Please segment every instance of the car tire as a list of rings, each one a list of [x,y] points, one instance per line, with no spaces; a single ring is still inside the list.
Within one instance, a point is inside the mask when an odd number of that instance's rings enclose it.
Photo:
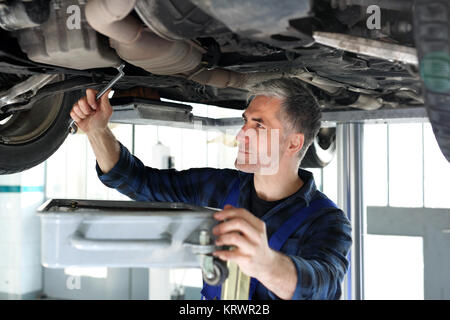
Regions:
[[[450,162],[450,1],[426,0],[416,0],[414,4],[414,33],[416,46],[418,53],[420,73],[422,80],[428,116],[435,136],[438,144],[445,158]]]
[[[20,172],[33,167],[41,163],[51,156],[61,145],[69,133],[68,129],[71,120],[70,116],[70,112],[73,105],[81,95],[81,92],[70,92],[57,94],[38,100],[30,110],[18,112],[3,120],[0,125],[0,174],[10,174]]]
[[[333,159],[335,155],[336,151],[336,127],[330,127],[328,128],[321,128],[318,134],[311,145],[308,149],[303,159],[302,159],[300,167],[305,168],[322,168],[328,165]]]

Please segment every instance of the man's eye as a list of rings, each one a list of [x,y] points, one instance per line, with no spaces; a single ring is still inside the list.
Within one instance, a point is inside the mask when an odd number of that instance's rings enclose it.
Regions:
[[[257,123],[256,127],[259,128],[265,128],[259,123]]]

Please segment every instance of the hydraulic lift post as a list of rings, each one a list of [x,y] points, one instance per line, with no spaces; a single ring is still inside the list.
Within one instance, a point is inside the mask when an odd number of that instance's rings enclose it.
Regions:
[[[364,235],[366,234],[365,217],[365,209],[363,198],[363,147],[364,123],[360,122],[354,123],[337,123],[336,128],[338,179],[338,206],[347,214],[352,226],[352,237],[353,243],[349,254],[350,262],[349,270],[344,279],[343,288],[343,294],[342,298],[346,300],[364,300],[364,275],[363,271],[364,251]]]

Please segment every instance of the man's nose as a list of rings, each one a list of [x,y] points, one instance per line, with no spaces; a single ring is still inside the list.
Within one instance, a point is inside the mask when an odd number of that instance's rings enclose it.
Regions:
[[[236,138],[237,141],[241,143],[249,142],[248,141],[249,138],[246,134],[247,128],[248,130],[246,123],[240,130],[237,135]]]

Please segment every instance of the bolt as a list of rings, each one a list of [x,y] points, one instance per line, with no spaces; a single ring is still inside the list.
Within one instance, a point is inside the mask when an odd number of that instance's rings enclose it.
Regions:
[[[412,31],[412,26],[409,22],[405,21],[400,21],[397,26],[397,31],[400,33],[408,33]]]
[[[54,11],[55,10],[60,10],[61,8],[61,0],[55,0],[53,4]]]
[[[199,243],[202,245],[206,245],[210,244],[211,239],[210,238],[209,232],[206,230],[201,230],[199,236]]]
[[[11,141],[8,137],[4,136],[0,136],[0,141],[5,144],[11,143],[9,142]]]

